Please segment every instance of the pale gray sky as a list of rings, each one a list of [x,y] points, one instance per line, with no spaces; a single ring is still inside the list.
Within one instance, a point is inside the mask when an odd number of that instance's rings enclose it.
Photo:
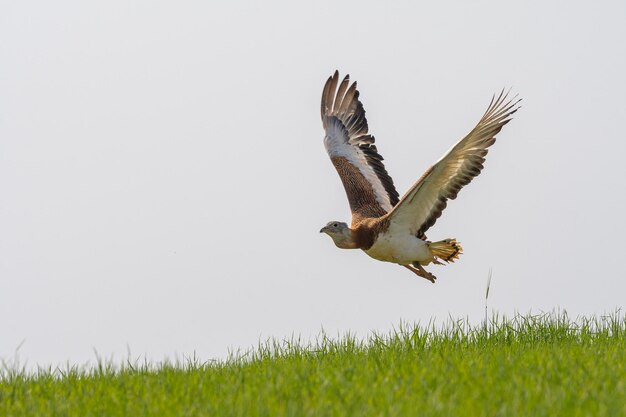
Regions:
[[[12,358],[18,345],[21,359],[40,364],[94,360],[93,348],[105,357],[124,358],[127,350],[154,360],[195,353],[201,358],[223,357],[229,348],[247,348],[265,337],[315,336],[322,327],[329,333],[387,331],[403,321],[445,320],[449,316],[481,320],[487,271],[494,268],[489,306],[502,313],[566,309],[573,315],[608,312],[625,304],[626,273],[622,264],[626,206],[623,122],[626,116],[626,4],[622,1],[584,2],[580,1],[294,2],[107,1],[1,1],[0,10],[0,358]],[[457,237],[466,251],[457,264],[429,268],[440,278],[435,286],[400,267],[374,261],[359,251],[340,251],[318,229],[330,220],[350,218],[342,185],[323,148],[318,106],[324,81],[336,68],[358,81],[372,133],[401,194],[481,117],[493,93],[510,86],[523,98],[523,106],[489,153],[485,170],[448,207],[428,236],[433,239]]]

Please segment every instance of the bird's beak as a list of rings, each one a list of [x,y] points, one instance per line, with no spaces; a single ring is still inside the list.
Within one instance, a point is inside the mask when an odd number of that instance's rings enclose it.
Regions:
[[[326,227],[324,227],[320,229],[320,233],[324,233],[326,231]]]

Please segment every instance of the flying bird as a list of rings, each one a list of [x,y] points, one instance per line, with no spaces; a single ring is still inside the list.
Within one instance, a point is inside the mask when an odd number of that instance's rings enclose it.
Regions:
[[[431,263],[440,264],[454,262],[462,252],[461,245],[453,238],[432,242],[428,240],[425,234],[441,215],[449,200],[456,198],[459,191],[481,172],[489,148],[495,141],[495,136],[519,108],[520,99],[509,99],[503,90],[498,97],[494,95],[486,111],[476,126],[423,174],[401,199],[375,145],[375,139],[369,132],[364,108],[360,100],[356,82],[350,84],[349,74],[339,83],[339,75],[336,70],[324,86],[321,102],[321,117],[325,132],[324,143],[327,152],[343,183],[352,214],[351,225],[338,221],[330,222],[319,231],[330,236],[337,247],[344,249],[361,249],[372,258],[401,265],[418,275],[434,283],[437,277],[423,268]]]

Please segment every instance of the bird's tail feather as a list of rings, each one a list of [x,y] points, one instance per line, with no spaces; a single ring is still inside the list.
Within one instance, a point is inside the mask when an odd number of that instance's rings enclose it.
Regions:
[[[460,244],[454,239],[446,239],[440,241],[428,243],[429,248],[435,258],[433,262],[437,264],[441,264],[440,260],[448,263],[453,262],[457,259],[462,252],[462,248]]]

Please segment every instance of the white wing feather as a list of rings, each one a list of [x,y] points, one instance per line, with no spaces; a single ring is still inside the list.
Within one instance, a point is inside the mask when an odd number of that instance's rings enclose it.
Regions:
[[[445,208],[449,199],[455,199],[460,189],[467,184],[481,172],[488,149],[495,141],[495,136],[505,124],[511,120],[510,116],[518,110],[517,104],[521,100],[507,100],[507,95],[503,91],[497,99],[493,98],[487,110],[475,128],[454,146],[422,176],[406,194],[389,214],[390,228],[406,230],[408,228],[412,234],[422,238],[424,234],[435,222]]]

